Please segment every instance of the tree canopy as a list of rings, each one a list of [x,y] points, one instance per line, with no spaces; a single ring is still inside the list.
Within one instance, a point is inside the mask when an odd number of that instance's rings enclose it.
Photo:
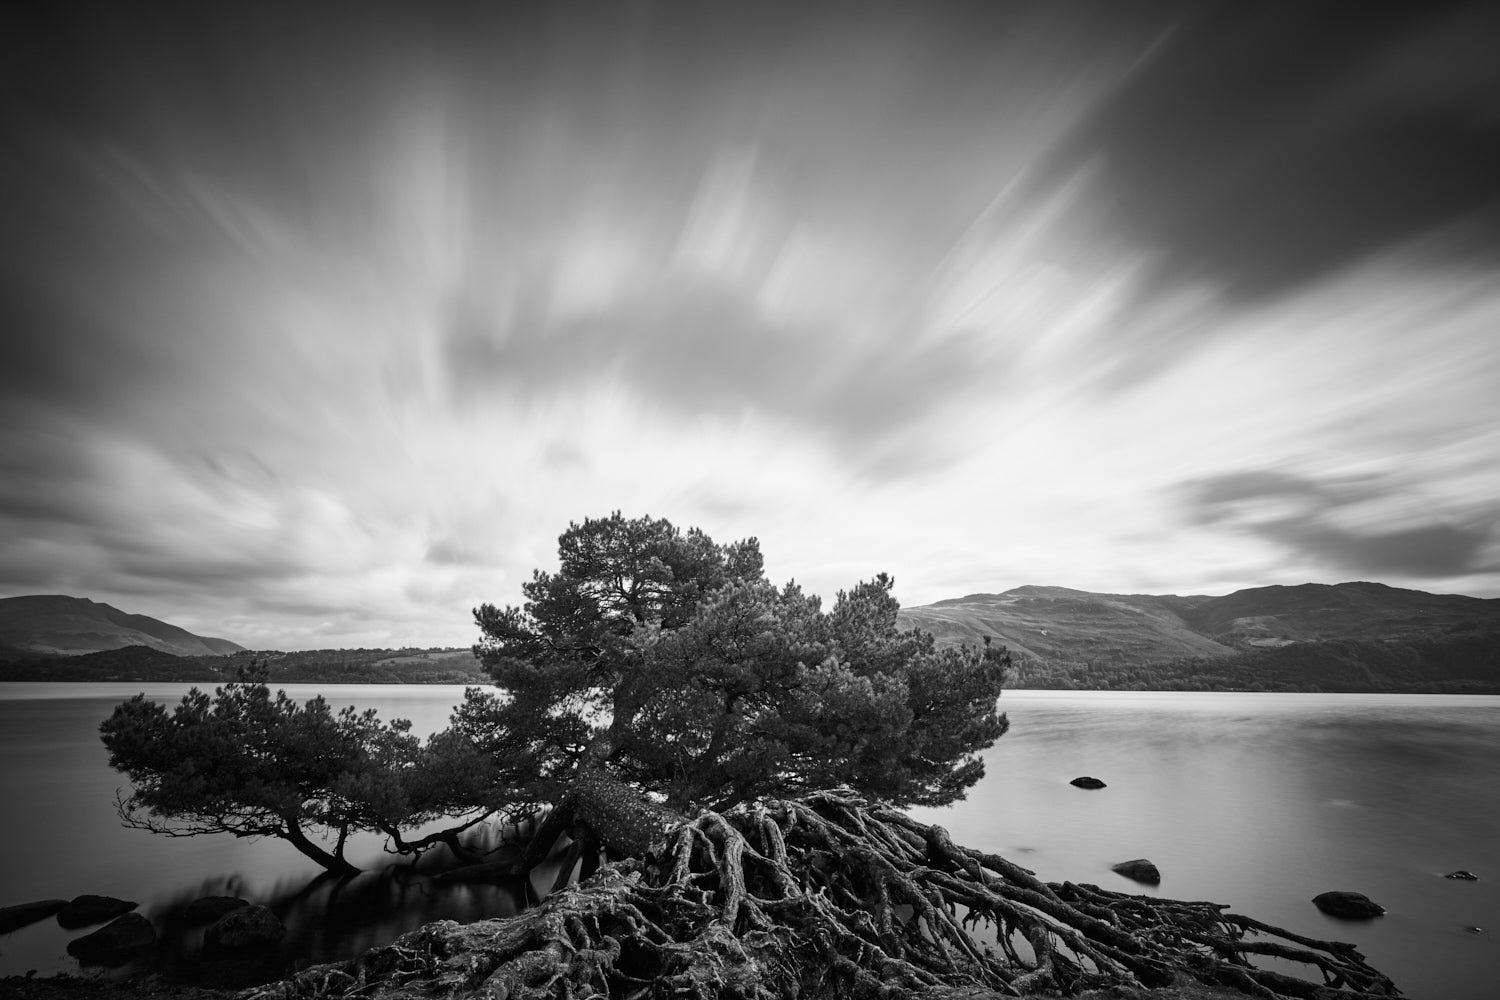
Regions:
[[[648,793],[671,810],[725,809],[756,799],[844,786],[893,805],[949,803],[984,774],[980,756],[1007,728],[996,706],[1009,657],[1001,647],[937,649],[930,635],[899,628],[892,580],[883,574],[840,593],[829,611],[793,582],[777,588],[766,579],[756,538],[720,545],[699,529],[680,530],[666,520],[616,514],[571,525],[559,538],[557,571],[538,570],[523,587],[523,606],[475,610],[482,638],[474,650],[496,685],[467,690],[447,729],[422,743],[405,720],[382,721],[374,711],[332,710],[321,697],[302,704],[269,689],[260,667],[208,695],[194,688],[173,711],[139,696],[120,705],[100,729],[114,767],[130,776],[134,789],[119,805],[126,822],[162,833],[281,837],[328,870],[348,871],[345,846],[356,831],[378,832],[399,853],[418,853],[441,842],[468,859],[457,833],[501,810],[513,816],[557,804],[586,778],[594,789],[621,789],[593,800],[622,802],[623,792]],[[446,816],[454,823],[417,839],[406,833]]]
[[[644,791],[661,794],[672,809],[725,808],[761,796],[845,785],[896,805],[947,803],[960,796],[984,774],[979,754],[1007,730],[997,706],[1008,658],[1003,648],[937,649],[930,635],[898,627],[892,579],[883,574],[839,593],[830,611],[792,582],[778,588],[766,580],[757,539],[719,545],[697,528],[681,531],[662,518],[625,519],[619,514],[572,524],[558,539],[559,570],[534,572],[521,607],[484,605],[474,613],[483,638],[475,648],[499,691],[470,701],[460,713],[486,721],[465,730],[502,752],[529,760],[537,789],[562,786],[584,771],[600,769]]]

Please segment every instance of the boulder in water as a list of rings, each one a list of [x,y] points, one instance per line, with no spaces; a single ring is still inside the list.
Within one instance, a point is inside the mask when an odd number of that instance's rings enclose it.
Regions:
[[[1106,787],[1106,783],[1099,779],[1089,776],[1081,776],[1070,781],[1070,784],[1076,787],[1087,789],[1098,789]]]
[[[193,901],[183,911],[183,920],[190,924],[207,924],[215,922],[232,911],[250,905],[248,901],[240,897],[226,896],[206,896]]]
[[[84,894],[71,899],[57,914],[58,923],[64,928],[73,929],[103,922],[134,910],[138,903],[107,896]]]
[[[58,912],[67,905],[68,900],[58,899],[51,899],[0,907],[0,934],[8,933]]]
[[[206,929],[204,937],[205,950],[211,952],[237,951],[277,943],[285,936],[286,928],[268,907],[250,904],[236,908],[225,914]]]
[[[1111,870],[1125,877],[1144,883],[1159,884],[1161,880],[1160,872],[1153,862],[1146,859],[1135,859],[1113,865]]]
[[[67,943],[67,952],[86,964],[119,965],[141,951],[149,950],[155,943],[156,935],[151,923],[139,913],[127,913],[93,932]]]
[[[1311,900],[1321,911],[1332,916],[1348,919],[1367,919],[1384,914],[1387,910],[1361,893],[1346,891],[1330,891],[1319,894]]]

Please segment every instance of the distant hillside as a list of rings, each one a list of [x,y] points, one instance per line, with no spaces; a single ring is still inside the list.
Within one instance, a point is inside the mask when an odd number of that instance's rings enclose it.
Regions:
[[[447,648],[359,649],[333,649],[287,652],[263,651],[237,654],[224,663],[232,675],[239,664],[257,660],[267,663],[271,683],[377,683],[486,684],[490,681],[470,648]]]
[[[1192,656],[1230,656],[1235,650],[1194,629],[1183,616],[1191,607],[1214,598],[1089,593],[1058,587],[1023,586],[1000,594],[977,594],[900,611],[900,624],[931,632],[941,644],[975,643],[987,634],[1023,657],[1044,660],[1135,663]]]
[[[56,656],[68,656],[135,646],[140,646],[178,656],[221,656],[244,650],[240,645],[224,639],[198,636],[181,628],[144,615],[125,613],[107,604],[61,595],[34,595],[0,599],[0,646],[25,654]]]
[[[1221,597],[1098,594],[1055,587],[1024,586],[1001,594],[979,594],[901,611],[901,624],[932,632],[941,644],[971,643],[988,634],[1018,656],[1011,686],[1044,688],[1196,690],[1381,691],[1500,693],[1500,600],[1428,593],[1363,582],[1251,588]]]
[[[1332,585],[1314,584],[1252,588],[1188,607],[1183,616],[1188,625],[1220,642],[1237,647],[1279,645],[1287,641],[1402,639],[1500,628],[1500,601],[1457,595],[1438,595],[1365,582]]]

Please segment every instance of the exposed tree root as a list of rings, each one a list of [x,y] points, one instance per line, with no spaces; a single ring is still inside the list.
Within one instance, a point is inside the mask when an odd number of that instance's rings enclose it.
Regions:
[[[1120,894],[1091,885],[1046,883],[1001,857],[954,845],[946,832],[843,793],[822,793],[795,801],[778,801],[678,823],[649,849],[550,896],[542,905],[515,917],[469,924],[435,922],[349,963],[312,969],[257,993],[259,998],[484,996],[498,998],[740,998],[762,1000],[802,995],[865,998],[907,996],[984,998],[1121,986],[1160,987],[1185,976],[1259,997],[1322,1000],[1397,996],[1400,992],[1350,945],[1312,940],[1239,915],[1218,904]],[[1259,955],[1305,965],[1317,981],[1302,980],[1251,963]]]

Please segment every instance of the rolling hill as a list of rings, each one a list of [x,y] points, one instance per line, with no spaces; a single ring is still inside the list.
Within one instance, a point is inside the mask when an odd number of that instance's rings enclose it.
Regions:
[[[941,645],[975,641],[988,634],[1020,655],[1037,659],[1139,663],[1186,657],[1227,656],[1253,648],[1342,639],[1369,641],[1413,639],[1500,629],[1500,600],[1428,593],[1365,582],[1250,588],[1224,596],[1126,595],[1086,592],[1059,587],[1023,586],[998,594],[976,594],[900,610],[901,625],[932,632]]]
[[[1017,687],[1049,687],[1220,690],[1436,691],[1500,693],[1500,600],[1428,593],[1365,582],[1251,588],[1220,597],[1099,594],[1056,587],[1023,586],[1000,594],[976,594],[900,611],[901,625],[930,631],[942,646],[975,641],[986,635],[1009,647],[1018,659],[1012,680]]]
[[[107,604],[63,595],[34,595],[0,599],[0,645],[12,656],[70,656],[136,646],[180,656],[222,656],[242,651],[243,647],[226,639],[199,636],[149,616],[125,613]]]
[[[1144,662],[1190,656],[1229,656],[1234,649],[1193,628],[1184,616],[1198,604],[1214,598],[1105,594],[1042,586],[1024,586],[998,594],[978,594],[900,610],[900,625],[930,631],[941,644],[975,643],[987,634],[1021,656],[1043,660]]]
[[[1246,589],[1185,608],[1183,618],[1192,629],[1233,647],[1283,645],[1293,641],[1405,639],[1500,628],[1500,600],[1454,595],[1437,595],[1362,581],[1335,585],[1309,584]]]

